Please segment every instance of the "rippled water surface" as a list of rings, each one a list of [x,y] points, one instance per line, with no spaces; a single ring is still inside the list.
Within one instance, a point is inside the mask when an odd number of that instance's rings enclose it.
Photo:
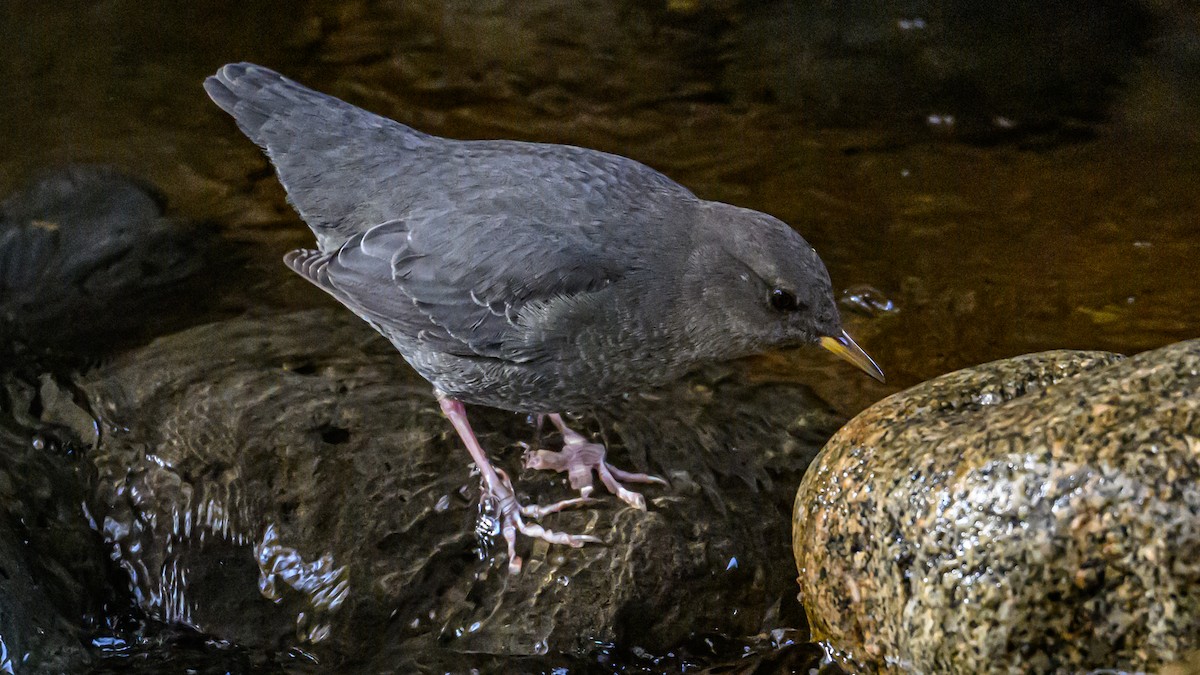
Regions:
[[[773,213],[801,231],[827,262],[851,333],[889,375],[883,386],[812,350],[766,355],[736,366],[744,380],[808,383],[844,417],[901,388],[965,365],[1050,348],[1087,348],[1132,353],[1195,336],[1200,293],[1199,52],[1195,14],[1167,3],[1099,3],[1083,11],[1067,3],[1016,3],[1011,15],[971,10],[972,3],[873,3],[853,11],[783,2],[556,3],[196,2],[159,9],[124,0],[43,3],[15,0],[0,9],[0,194],[46,167],[82,162],[110,164],[157,185],[175,214],[216,226],[224,247],[208,286],[191,287],[118,342],[129,347],[170,329],[270,309],[323,306],[326,300],[279,264],[281,254],[310,240],[260,153],[202,93],[201,80],[229,60],[257,61],[314,87],[435,134],[466,138],[504,137],[590,146],[642,160],[704,196]],[[716,636],[697,625],[695,637],[668,654],[650,654],[633,644],[598,644],[588,657],[556,655],[508,661],[495,657],[430,656],[437,667],[569,672],[802,672],[820,662],[820,650],[804,641],[803,625],[755,636]],[[305,672],[319,668],[301,647],[275,655],[174,627],[123,616],[98,622],[98,671]],[[283,583],[335,602],[338,568],[333,560],[301,558],[261,528],[238,530],[230,500],[209,502],[198,493],[165,532],[204,526],[219,540],[253,537],[267,598]],[[168,618],[187,622],[186,606],[163,602]],[[187,580],[174,579],[154,591],[169,593]],[[112,531],[105,541],[125,542],[125,533]]]

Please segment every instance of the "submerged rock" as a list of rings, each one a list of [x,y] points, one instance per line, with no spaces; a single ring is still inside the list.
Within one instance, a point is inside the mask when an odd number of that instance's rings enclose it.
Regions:
[[[830,441],[801,484],[795,504],[793,540],[802,598],[816,637],[828,640],[846,660],[868,670],[910,669],[916,672],[1056,672],[1108,668],[1146,671],[1200,647],[1200,340],[1191,340],[1129,358],[1106,353],[1055,351],[1004,360],[942,376],[884,400],[856,417]]]
[[[164,201],[155,188],[144,182],[103,166],[76,165],[44,173],[0,203],[0,355],[8,352],[14,339],[39,350],[50,348],[95,354],[121,337],[145,332],[148,322],[157,325],[167,313],[165,290],[203,269],[210,233],[206,228],[166,216]]]
[[[746,384],[737,377],[703,377],[603,416],[603,428],[620,436],[613,460],[638,471],[670,467],[671,488],[647,490],[649,513],[638,512],[603,494],[601,508],[550,515],[546,527],[601,536],[609,545],[569,549],[526,539],[518,544],[526,565],[520,575],[508,575],[502,548],[475,533],[491,523],[478,512],[479,483],[449,424],[439,415],[430,389],[371,328],[343,311],[314,311],[210,324],[153,342],[90,374],[80,383],[101,423],[101,439],[90,457],[100,476],[93,512],[140,605],[154,617],[193,626],[216,636],[258,648],[312,651],[324,664],[389,667],[448,652],[529,655],[587,652],[608,641],[651,648],[675,643],[696,630],[748,635],[803,621],[778,570],[786,564],[787,485],[798,477],[837,421],[802,386]],[[537,432],[524,416],[481,408],[471,412],[482,442],[516,480],[521,500],[544,503],[571,495],[563,476],[520,470],[519,441],[535,441]]]

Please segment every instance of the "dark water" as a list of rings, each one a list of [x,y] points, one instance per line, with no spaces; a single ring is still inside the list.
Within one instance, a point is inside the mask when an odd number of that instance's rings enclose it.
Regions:
[[[260,309],[313,307],[322,300],[278,263],[282,253],[309,240],[262,158],[203,94],[200,81],[225,62],[248,59],[431,133],[460,137],[504,137],[576,144],[628,155],[659,168],[700,195],[770,212],[797,227],[822,255],[844,297],[848,329],[888,372],[887,386],[853,375],[821,353],[771,354],[739,366],[747,379],[805,381],[846,416],[908,385],[965,365],[1054,347],[1138,352],[1197,335],[1200,294],[1200,43],[1197,14],[1182,3],[1018,3],[986,12],[969,3],[863,3],[852,9],[784,2],[555,3],[196,2],[156,9],[125,0],[44,3],[12,0],[0,7],[0,194],[43,168],[85,161],[112,165],[157,185],[175,213],[216,225],[231,262],[204,291],[191,290],[123,341],[126,346],[171,329]],[[636,654],[626,645],[598,645],[590,661],[551,656],[519,662],[480,661],[481,670],[803,672],[819,662],[819,650],[797,637],[699,635],[668,655]],[[313,667],[299,650],[289,664],[182,629],[147,624],[96,638],[102,672],[220,672],[303,672]]]

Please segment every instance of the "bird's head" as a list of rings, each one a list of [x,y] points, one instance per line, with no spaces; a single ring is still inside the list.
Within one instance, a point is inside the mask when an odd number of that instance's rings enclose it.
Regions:
[[[699,299],[688,312],[689,332],[704,350],[716,351],[723,357],[754,353],[770,347],[806,344],[819,344],[882,382],[884,374],[861,348],[843,331],[828,272],[814,249],[794,229],[766,214],[721,203],[707,202],[700,204],[692,249],[683,274],[683,297]]]

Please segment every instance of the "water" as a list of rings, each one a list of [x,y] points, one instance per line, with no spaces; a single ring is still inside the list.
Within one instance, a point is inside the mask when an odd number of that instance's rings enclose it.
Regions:
[[[1091,6],[1018,4],[1010,14],[971,11],[972,3],[871,3],[855,9],[803,8],[784,3],[531,3],[203,2],[155,10],[127,0],[100,2],[5,2],[0,16],[0,193],[8,193],[36,170],[76,162],[101,162],[149,180],[165,193],[172,214],[216,225],[223,246],[212,264],[236,260],[201,287],[188,287],[100,355],[188,325],[254,312],[318,306],[323,300],[278,262],[282,253],[309,240],[260,154],[204,96],[199,82],[226,61],[251,60],[432,133],[468,138],[501,137],[569,143],[620,153],[644,161],[705,196],[773,213],[799,229],[827,261],[851,333],[888,373],[887,385],[848,375],[844,365],[809,351],[770,354],[733,367],[746,382],[806,382],[844,418],[891,392],[958,367],[1043,349],[1078,348],[1134,353],[1197,335],[1200,165],[1194,19],[1165,5],[1110,2]],[[693,640],[655,655],[635,644],[599,644],[586,654],[551,654],[512,661],[480,656],[476,667],[552,672],[719,672],[802,672],[821,660],[795,624],[786,644],[764,635],[713,636],[698,625]],[[317,667],[302,648],[272,654],[118,612],[96,620],[97,672],[190,668],[199,672],[304,672]],[[269,538],[270,526],[226,509],[238,499],[196,495],[177,511],[180,524],[152,524],[183,539],[189,518],[212,537],[257,547],[266,597],[281,584],[300,589],[324,607],[340,601],[338,561],[300,553]],[[157,578],[137,587],[159,595],[164,618],[187,622],[186,578]],[[310,612],[297,630],[318,637],[325,623]],[[433,654],[449,670],[472,667],[460,657]],[[6,647],[0,670],[15,667]]]

